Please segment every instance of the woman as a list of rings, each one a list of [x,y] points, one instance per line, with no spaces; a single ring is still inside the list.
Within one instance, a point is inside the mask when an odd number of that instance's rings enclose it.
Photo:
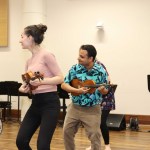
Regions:
[[[20,43],[21,43],[23,49],[27,49],[31,52],[32,56],[27,60],[25,68],[25,73],[32,72],[33,74],[36,72],[44,74],[44,78],[41,79],[29,80],[29,83],[25,82],[22,85],[19,89],[20,92],[27,93],[32,92],[32,101],[31,105],[26,114],[23,120],[18,133],[16,141],[16,144],[19,150],[32,150],[29,144],[32,137],[36,130],[40,127],[39,131],[37,143],[37,150],[50,150],[50,145],[52,138],[54,132],[56,127],[60,108],[60,104],[59,97],[57,93],[57,84],[61,84],[63,81],[63,76],[54,55],[41,47],[40,45],[44,38],[44,34],[47,29],[46,25],[39,24],[37,25],[31,25],[26,27],[21,35]]]
[[[107,126],[107,119],[109,114],[111,110],[115,110],[115,101],[114,92],[112,87],[110,87],[108,93],[105,95],[103,95],[103,99],[101,105],[101,111],[102,109],[101,118],[101,123],[100,127],[101,131],[104,141],[105,146],[105,150],[111,150],[109,140],[109,128]],[[97,61],[97,63],[103,66],[103,68],[105,68],[106,72],[107,70],[105,66],[101,62]],[[108,72],[107,71],[108,77],[109,83],[111,82],[110,79]],[[87,148],[85,149],[87,150],[91,150],[91,146]]]

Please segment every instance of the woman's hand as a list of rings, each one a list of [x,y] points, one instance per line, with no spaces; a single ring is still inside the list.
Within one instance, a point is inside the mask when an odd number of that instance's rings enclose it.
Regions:
[[[28,93],[30,90],[29,84],[28,86],[26,83],[24,83],[20,86],[19,91],[19,92],[26,93]]]
[[[37,87],[41,85],[41,80],[37,79],[33,80],[30,80],[29,84],[30,82],[30,85]]]
[[[108,93],[108,89],[105,88],[105,86],[101,86],[99,87],[98,88],[99,92],[103,95],[107,94]]]

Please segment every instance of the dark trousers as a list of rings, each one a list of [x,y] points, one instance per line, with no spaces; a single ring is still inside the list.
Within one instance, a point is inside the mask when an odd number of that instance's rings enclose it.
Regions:
[[[108,145],[109,143],[109,130],[106,123],[110,110],[102,110],[101,119],[101,126],[100,124],[101,131],[104,141],[105,145]]]
[[[25,116],[19,130],[16,141],[16,144],[18,148],[18,150],[32,150],[29,144],[32,137],[36,130],[39,128],[39,132],[37,142],[37,150],[50,150],[50,145],[52,138],[54,132],[56,127],[60,109],[60,103],[59,98],[57,92],[50,92],[46,93],[33,95],[32,103]]]

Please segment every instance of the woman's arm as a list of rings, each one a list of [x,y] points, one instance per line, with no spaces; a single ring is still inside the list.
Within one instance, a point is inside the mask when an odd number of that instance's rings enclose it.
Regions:
[[[48,78],[48,77],[39,80],[40,79],[36,79],[32,81],[33,80],[30,80],[30,84],[34,86],[47,85],[45,84],[49,85],[47,84],[53,85],[57,85],[62,83],[64,79],[63,75],[61,75],[63,74],[52,77]]]

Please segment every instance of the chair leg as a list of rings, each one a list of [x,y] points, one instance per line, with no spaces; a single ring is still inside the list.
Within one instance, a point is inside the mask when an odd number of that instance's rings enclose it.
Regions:
[[[1,118],[0,119],[0,135],[2,132],[3,128],[3,124]]]
[[[4,122],[6,119],[5,120],[6,117],[6,107],[4,107],[4,111],[3,118]]]

